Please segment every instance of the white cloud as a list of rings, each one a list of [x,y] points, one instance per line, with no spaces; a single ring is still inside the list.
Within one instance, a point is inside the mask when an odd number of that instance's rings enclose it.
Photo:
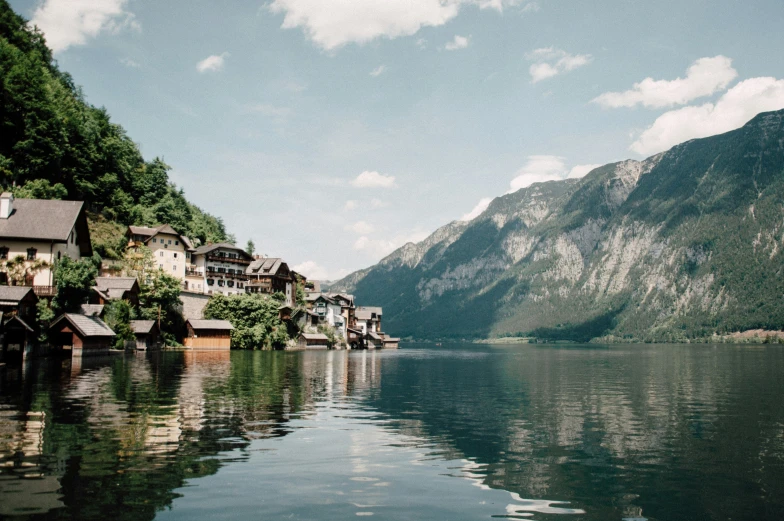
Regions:
[[[125,9],[129,0],[44,0],[35,10],[30,24],[37,26],[43,31],[48,45],[56,53],[61,52],[72,46],[84,45],[88,39],[97,37],[101,32],[117,33],[125,29],[141,30],[141,26],[135,19],[134,15]]]
[[[606,107],[614,108],[623,107],[631,107],[640,104],[646,107],[659,108],[685,104],[695,99],[711,95],[726,88],[737,76],[737,72],[731,65],[732,59],[719,55],[711,58],[706,57],[698,59],[689,67],[685,78],[678,78],[674,80],[655,80],[649,77],[633,85],[632,89],[622,92],[608,92],[599,96],[592,101]]]
[[[512,193],[522,188],[525,188],[535,183],[557,180],[580,178],[601,165],[591,164],[576,165],[569,169],[567,168],[564,157],[550,155],[535,155],[529,156],[523,167],[517,172],[516,176],[510,183],[510,190],[506,193]]]
[[[526,13],[532,12],[536,12],[540,11],[540,5],[536,2],[528,2],[521,10],[521,12]]]
[[[379,76],[385,72],[387,68],[385,65],[380,65],[370,72],[370,76],[374,77],[378,77]]]
[[[455,35],[453,40],[449,42],[444,46],[445,50],[450,51],[458,50],[466,48],[469,46],[469,37],[464,37],[459,35]]]
[[[121,58],[120,63],[130,68],[141,68],[141,64],[127,57],[122,59]]]
[[[427,46],[427,40],[423,38],[420,38],[416,41],[416,45],[421,49],[425,49]]]
[[[596,168],[603,166],[599,164],[586,164],[584,165],[577,165],[571,168],[567,176],[567,178],[573,179],[578,178],[582,178]]]
[[[314,261],[308,260],[292,267],[293,270],[305,276],[310,280],[319,280],[323,281],[332,280],[337,280],[349,274],[349,271],[345,269],[333,270],[332,271],[318,264]]]
[[[490,8],[501,11],[506,6],[518,5],[520,0],[420,0],[409,2],[385,0],[342,0],[335,2],[329,2],[322,0],[273,0],[268,7],[273,13],[285,15],[281,28],[285,29],[302,28],[308,38],[324,50],[334,50],[350,43],[363,44],[382,37],[391,39],[416,34],[422,27],[434,27],[443,25],[457,16],[463,5],[476,5],[483,9]]]
[[[198,63],[196,67],[198,72],[202,73],[209,72],[215,72],[219,71],[223,69],[225,63],[225,59],[231,55],[227,51],[219,55],[212,55],[202,60]]]
[[[381,174],[375,171],[364,171],[351,181],[351,184],[356,187],[365,188],[390,188],[395,186],[395,176]]]
[[[347,225],[343,228],[348,231],[351,231],[359,235],[367,235],[372,233],[375,229],[373,226],[365,221],[359,221],[351,225]]]
[[[486,197],[481,199],[473,209],[469,212],[463,215],[458,221],[471,221],[477,217],[487,209],[493,198],[489,197]]]
[[[372,257],[379,260],[388,255],[398,248],[409,242],[416,243],[420,242],[431,234],[421,229],[417,229],[410,232],[398,234],[390,239],[372,239],[366,236],[362,236],[355,241],[353,248],[357,251],[364,251]]]
[[[343,210],[345,211],[349,211],[353,210],[357,208],[357,201],[353,200],[347,200],[345,204]]]
[[[568,72],[591,62],[593,57],[589,54],[580,54],[574,55],[553,47],[535,49],[525,55],[527,59],[536,63],[532,64],[529,69],[532,79],[532,83],[536,83],[562,73]]]
[[[657,118],[651,126],[644,131],[629,148],[640,155],[648,155],[660,152],[686,140],[714,135],[738,128],[761,112],[784,109],[784,81],[771,77],[758,77],[742,81],[726,92],[715,104],[709,102],[699,106],[689,106],[666,112]]]

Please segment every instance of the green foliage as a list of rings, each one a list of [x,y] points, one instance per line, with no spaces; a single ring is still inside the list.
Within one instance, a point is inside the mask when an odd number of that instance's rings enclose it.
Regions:
[[[104,321],[116,334],[114,347],[117,349],[124,349],[125,341],[131,341],[135,340],[135,336],[129,322],[134,318],[135,312],[129,301],[123,300],[112,300],[105,305],[104,310]]]
[[[318,332],[324,334],[327,338],[327,344],[329,348],[334,347],[337,343],[337,338],[335,334],[334,328],[326,324],[322,324],[317,327]]]
[[[101,260],[96,254],[93,258],[74,260],[68,257],[64,257],[55,263],[53,271],[54,282],[57,289],[57,294],[53,300],[53,307],[60,312],[75,312],[79,310],[81,305],[87,301],[90,293],[90,288],[94,286]]]
[[[13,285],[25,285],[39,272],[44,269],[49,267],[48,263],[40,259],[36,259],[31,261],[27,260],[25,256],[21,255],[17,255],[11,259],[0,261],[0,266],[7,275],[9,282]]]
[[[44,343],[48,342],[48,326],[55,317],[55,313],[51,308],[48,301],[45,298],[38,301],[36,309],[37,335],[38,341]]]
[[[178,338],[184,333],[184,322],[180,310],[182,304],[180,300],[181,286],[181,280],[167,274],[161,270],[145,273],[144,279],[138,279],[140,284],[140,306],[139,311],[142,319],[160,321],[162,335],[167,345],[179,345]]]
[[[245,250],[248,255],[254,255],[255,251],[255,244],[253,240],[249,239],[247,242]]]
[[[305,285],[304,281],[301,276],[297,275],[296,280],[295,291],[296,289],[295,298],[295,302],[297,306],[305,306],[305,297],[306,299],[305,290]]]
[[[239,294],[227,296],[220,294],[216,294],[211,297],[204,310],[204,318],[228,320],[235,328],[232,332],[232,346],[241,349],[264,349],[281,348],[290,339],[285,325],[279,318],[279,307],[281,301],[276,298],[259,294]]]
[[[41,34],[35,29],[28,27],[25,20],[14,13],[5,1],[0,1],[0,124],[3,138],[0,142],[0,186],[11,187],[17,197],[84,200],[89,211],[121,224],[156,225],[167,223],[199,243],[224,241],[230,239],[221,220],[206,213],[186,200],[182,191],[171,183],[167,173],[171,168],[158,158],[146,163],[139,149],[120,125],[113,123],[105,109],[91,106],[68,74],[59,71]],[[113,253],[116,240],[104,237],[99,244],[105,253]]]

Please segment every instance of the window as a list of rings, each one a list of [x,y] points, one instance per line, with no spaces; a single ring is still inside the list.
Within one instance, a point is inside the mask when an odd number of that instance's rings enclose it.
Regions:
[[[152,242],[155,243],[157,243],[157,239],[156,238],[152,238]]]
[[[162,251],[160,251],[159,254],[160,257],[163,257],[164,256],[164,252]]]
[[[175,258],[177,258],[177,254],[175,251],[173,254],[173,258],[177,259]]]
[[[169,246],[171,243],[172,245],[172,241],[170,238],[168,241]]]
[[[70,237],[70,238],[72,245],[75,241],[75,231],[72,231]]]
[[[59,250],[57,256],[58,260],[62,259],[61,258],[61,253]]]
[[[207,279],[207,285],[209,286],[213,286],[214,284],[214,280],[212,279]]]
[[[175,265],[172,266],[172,271],[175,272],[177,271],[177,266]]]
[[[224,286],[224,281],[223,279],[219,279],[218,282],[218,286]]]
[[[30,248],[28,249],[27,250],[27,260],[34,260],[36,259],[37,251],[35,248]]]
[[[9,248],[5,247],[0,247],[0,259],[8,259]]]
[[[175,240],[174,243],[175,245],[179,245],[179,241],[177,240]]]
[[[162,269],[163,269],[163,264],[161,264],[163,263],[159,264],[159,268]]]
[[[234,281],[230,281],[232,280],[228,281],[227,282],[227,286],[231,288],[232,287],[234,287]]]

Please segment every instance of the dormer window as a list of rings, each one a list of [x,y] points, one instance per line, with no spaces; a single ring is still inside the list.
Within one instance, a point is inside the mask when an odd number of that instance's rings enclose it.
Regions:
[[[28,248],[27,251],[27,260],[35,260],[37,255],[37,249],[33,248]]]

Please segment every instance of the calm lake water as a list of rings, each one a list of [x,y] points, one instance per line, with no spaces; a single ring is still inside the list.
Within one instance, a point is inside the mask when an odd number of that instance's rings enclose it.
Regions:
[[[407,520],[478,520],[487,518],[597,520],[784,520],[784,349],[777,346],[496,346],[454,345],[436,348],[409,346],[397,351],[183,353],[133,354],[81,361],[38,360],[29,365],[0,368],[0,518],[25,519],[134,520],[263,519],[326,520],[365,517]]]

